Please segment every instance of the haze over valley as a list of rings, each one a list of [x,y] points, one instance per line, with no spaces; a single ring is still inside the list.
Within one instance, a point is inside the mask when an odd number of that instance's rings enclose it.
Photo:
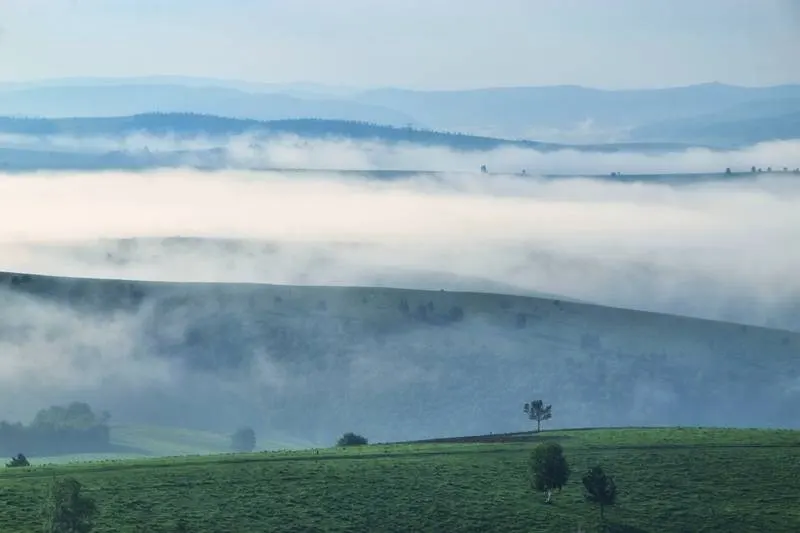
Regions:
[[[114,0],[3,0],[0,4],[0,456],[0,529],[3,533],[436,532],[571,533],[800,532],[800,144],[800,4],[795,0],[496,0],[492,2],[325,0]]]

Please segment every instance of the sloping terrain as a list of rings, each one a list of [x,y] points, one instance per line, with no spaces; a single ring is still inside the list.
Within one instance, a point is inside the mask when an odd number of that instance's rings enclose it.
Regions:
[[[495,294],[377,288],[138,282],[3,274],[0,315],[0,356],[8,367],[4,385],[8,394],[46,395],[47,399],[79,398],[110,410],[116,422],[216,429],[226,433],[243,424],[253,425],[269,440],[270,431],[325,444],[344,431],[364,432],[374,440],[401,440],[516,430],[523,419],[521,403],[540,397],[554,405],[553,426],[652,425],[800,426],[800,333],[539,298]]]

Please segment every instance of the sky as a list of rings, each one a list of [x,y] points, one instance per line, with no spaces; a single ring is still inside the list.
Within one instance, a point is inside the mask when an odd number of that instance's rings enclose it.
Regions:
[[[800,84],[800,0],[301,0],[0,0],[0,82],[74,77],[119,77],[161,75],[197,76],[274,83],[308,82],[351,87],[399,86],[413,88],[444,89],[502,86],[574,84],[612,89],[675,86],[714,81],[742,85]]]

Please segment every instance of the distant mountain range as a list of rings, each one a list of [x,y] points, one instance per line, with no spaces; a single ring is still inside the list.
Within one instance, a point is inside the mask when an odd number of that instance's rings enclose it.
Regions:
[[[800,84],[751,88],[712,83],[678,88],[615,91],[569,86],[501,88],[449,91],[419,91],[393,88],[365,90],[309,84],[274,85],[178,77],[155,77],[123,79],[76,79],[0,85],[0,115],[56,118],[79,117],[113,117],[156,112],[209,114],[223,117],[268,121],[306,118],[363,122],[392,126],[465,133],[479,136],[537,140],[550,143],[589,144],[628,142],[675,142],[729,147],[776,139],[800,138]]]

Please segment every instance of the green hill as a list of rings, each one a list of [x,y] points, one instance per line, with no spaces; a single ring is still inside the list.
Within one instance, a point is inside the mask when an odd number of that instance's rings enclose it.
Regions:
[[[136,425],[119,425],[111,427],[111,446],[117,451],[106,453],[73,454],[48,457],[28,457],[33,465],[60,464],[156,457],[220,454],[230,452],[230,436],[223,433],[176,427]],[[256,447],[257,451],[272,450],[287,450],[313,447],[313,443],[280,435],[272,435],[271,439],[266,437],[258,439]]]
[[[508,435],[507,442],[377,445],[358,448],[145,460],[70,466],[8,469],[0,473],[0,491],[3,495],[0,528],[7,533],[40,531],[40,510],[45,488],[54,476],[74,475],[99,506],[95,532],[175,532],[181,519],[193,533],[228,531],[315,532],[376,531],[520,532],[541,531],[565,532],[597,530],[598,511],[583,500],[579,476],[591,465],[599,464],[614,476],[619,489],[618,505],[606,512],[614,532],[794,532],[800,530],[798,467],[800,463],[800,432],[677,428],[553,431],[535,435]],[[548,505],[529,488],[526,459],[536,443],[554,440],[562,444],[573,471],[567,487]]]
[[[78,383],[93,396],[76,398],[110,411],[114,423],[188,428],[228,434],[240,425],[250,425],[268,440],[275,434],[326,446],[344,431],[364,432],[382,441],[510,431],[519,426],[521,404],[535,394],[555,406],[553,427],[651,425],[799,427],[800,333],[631,310],[554,299],[483,293],[359,287],[328,287],[209,283],[169,283],[67,278],[9,274],[0,276],[4,306],[0,311],[0,351],[48,363],[17,392],[31,398],[57,394],[76,400],[67,383]],[[9,392],[22,380],[4,381]]]

